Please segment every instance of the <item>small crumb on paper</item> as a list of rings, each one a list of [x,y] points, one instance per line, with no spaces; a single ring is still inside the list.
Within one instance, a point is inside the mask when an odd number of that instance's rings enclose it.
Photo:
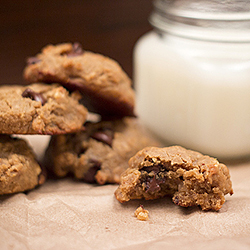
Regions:
[[[136,209],[135,214],[135,215],[138,219],[143,221],[148,220],[149,211],[144,209],[143,205],[141,205]]]

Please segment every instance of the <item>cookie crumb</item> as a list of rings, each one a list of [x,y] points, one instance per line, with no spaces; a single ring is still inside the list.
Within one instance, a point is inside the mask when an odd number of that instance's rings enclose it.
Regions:
[[[149,211],[144,209],[143,205],[141,205],[136,209],[135,214],[135,215],[138,219],[143,221],[148,220]]]

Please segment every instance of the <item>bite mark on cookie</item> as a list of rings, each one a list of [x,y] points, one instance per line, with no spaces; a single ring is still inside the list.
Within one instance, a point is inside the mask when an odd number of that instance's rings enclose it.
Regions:
[[[171,196],[174,203],[182,207],[195,206],[199,206],[204,210],[219,210],[225,201],[225,194],[233,195],[233,191],[229,171],[225,165],[219,162],[214,158],[177,146],[165,148],[155,148],[157,147],[146,148],[138,152],[135,156],[130,159],[129,163],[130,167],[124,172],[121,178],[121,184],[115,192],[116,197],[121,203],[133,199],[156,199],[167,195]]]

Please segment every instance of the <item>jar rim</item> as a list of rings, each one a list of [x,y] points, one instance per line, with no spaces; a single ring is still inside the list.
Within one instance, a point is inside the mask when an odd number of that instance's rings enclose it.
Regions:
[[[226,20],[230,21],[237,20],[250,20],[250,4],[249,0],[242,0],[238,1],[232,0],[154,0],[153,3],[154,9],[166,14],[167,15],[172,15],[187,18],[197,19],[216,20]]]
[[[250,1],[246,0],[235,1],[231,0],[159,0],[154,0],[154,9],[149,18],[149,21],[153,27],[161,31],[171,33],[180,36],[211,41],[232,42],[250,42]],[[243,8],[247,1],[247,8]],[[217,11],[211,11],[215,9]]]

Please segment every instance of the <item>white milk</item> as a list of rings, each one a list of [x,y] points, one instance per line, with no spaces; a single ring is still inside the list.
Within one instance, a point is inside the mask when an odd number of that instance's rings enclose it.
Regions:
[[[134,54],[134,79],[137,98],[137,111],[138,115],[148,127],[168,144],[176,144],[217,157],[224,157],[228,158],[245,156],[250,154],[250,43],[223,43],[181,38],[169,34],[160,36],[156,32],[152,31],[140,39],[136,46]]]

